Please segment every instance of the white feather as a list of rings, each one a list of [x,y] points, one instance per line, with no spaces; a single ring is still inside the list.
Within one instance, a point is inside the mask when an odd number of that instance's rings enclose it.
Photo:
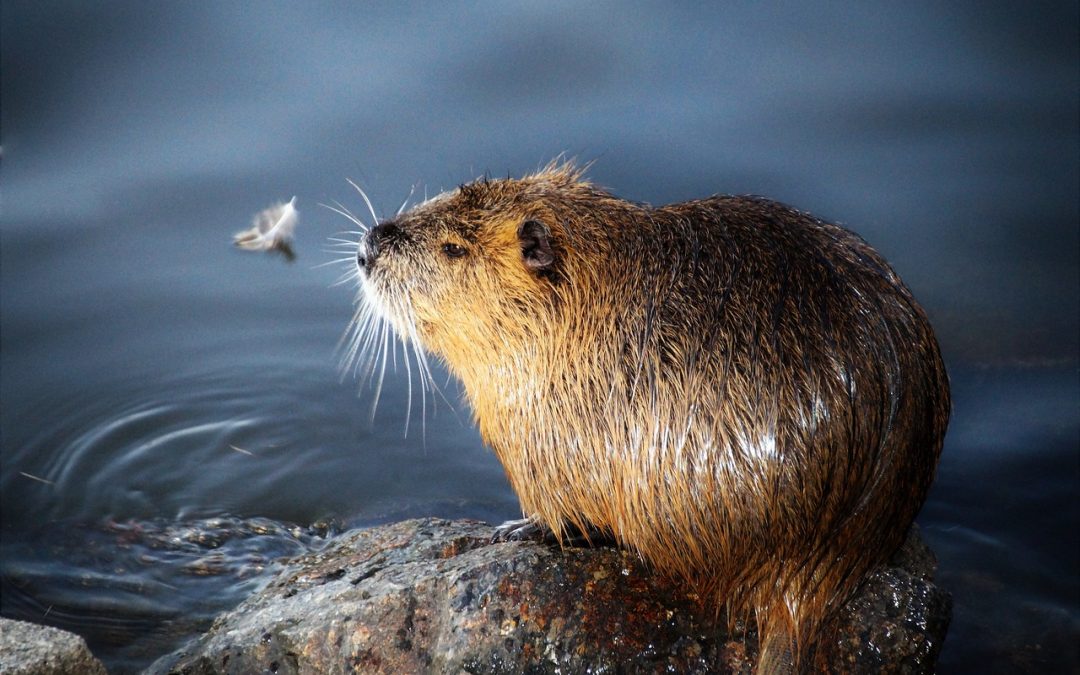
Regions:
[[[287,246],[292,240],[298,219],[298,212],[295,206],[296,199],[294,195],[289,202],[276,204],[258,213],[254,218],[251,228],[236,234],[234,238],[235,244],[239,247],[247,250],[266,251]]]

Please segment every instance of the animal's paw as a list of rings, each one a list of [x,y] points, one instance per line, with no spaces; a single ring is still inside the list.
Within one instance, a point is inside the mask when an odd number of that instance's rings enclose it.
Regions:
[[[534,541],[543,542],[555,540],[554,533],[547,527],[530,518],[509,520],[496,527],[491,540],[493,543],[513,541]]]

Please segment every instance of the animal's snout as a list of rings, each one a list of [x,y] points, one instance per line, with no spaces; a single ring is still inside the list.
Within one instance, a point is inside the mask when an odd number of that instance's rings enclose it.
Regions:
[[[363,237],[358,247],[357,256],[358,266],[365,272],[370,272],[375,260],[388,244],[401,238],[403,233],[400,227],[392,222],[385,222],[374,227]]]
[[[357,264],[360,269],[365,272],[369,272],[369,262],[372,257],[368,250],[367,237],[365,236],[359,243],[357,249]]]

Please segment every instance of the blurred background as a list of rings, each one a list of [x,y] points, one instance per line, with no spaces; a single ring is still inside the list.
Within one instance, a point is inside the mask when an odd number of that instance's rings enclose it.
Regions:
[[[525,174],[561,153],[595,162],[588,175],[620,196],[657,204],[720,193],[760,193],[855,229],[888,258],[926,308],[938,333],[953,379],[954,414],[936,486],[918,521],[940,559],[939,582],[954,594],[954,618],[939,672],[1076,672],[1080,667],[1080,445],[1078,215],[1078,22],[1076,2],[824,3],[488,3],[68,2],[3,0],[2,15],[0,295],[1,613],[76,630],[117,673],[138,670],[264,581],[274,558],[314,544],[326,530],[424,515],[504,520],[520,513],[496,459],[482,446],[453,382],[436,373],[447,399],[409,400],[404,365],[390,371],[373,419],[371,387],[339,374],[336,345],[350,319],[355,288],[334,283],[347,268],[327,239],[355,227],[318,203],[339,202],[369,220],[347,177],[364,187],[381,215],[394,213],[413,187],[431,195],[480,175]],[[295,260],[236,251],[230,240],[261,209],[295,195],[300,213]]]

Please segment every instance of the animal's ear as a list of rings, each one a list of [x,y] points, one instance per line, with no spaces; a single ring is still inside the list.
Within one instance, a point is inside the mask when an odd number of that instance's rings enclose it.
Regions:
[[[541,272],[550,270],[555,262],[555,257],[551,242],[551,234],[549,228],[542,222],[535,220],[527,220],[521,224],[518,230],[518,237],[525,265],[534,271]]]

